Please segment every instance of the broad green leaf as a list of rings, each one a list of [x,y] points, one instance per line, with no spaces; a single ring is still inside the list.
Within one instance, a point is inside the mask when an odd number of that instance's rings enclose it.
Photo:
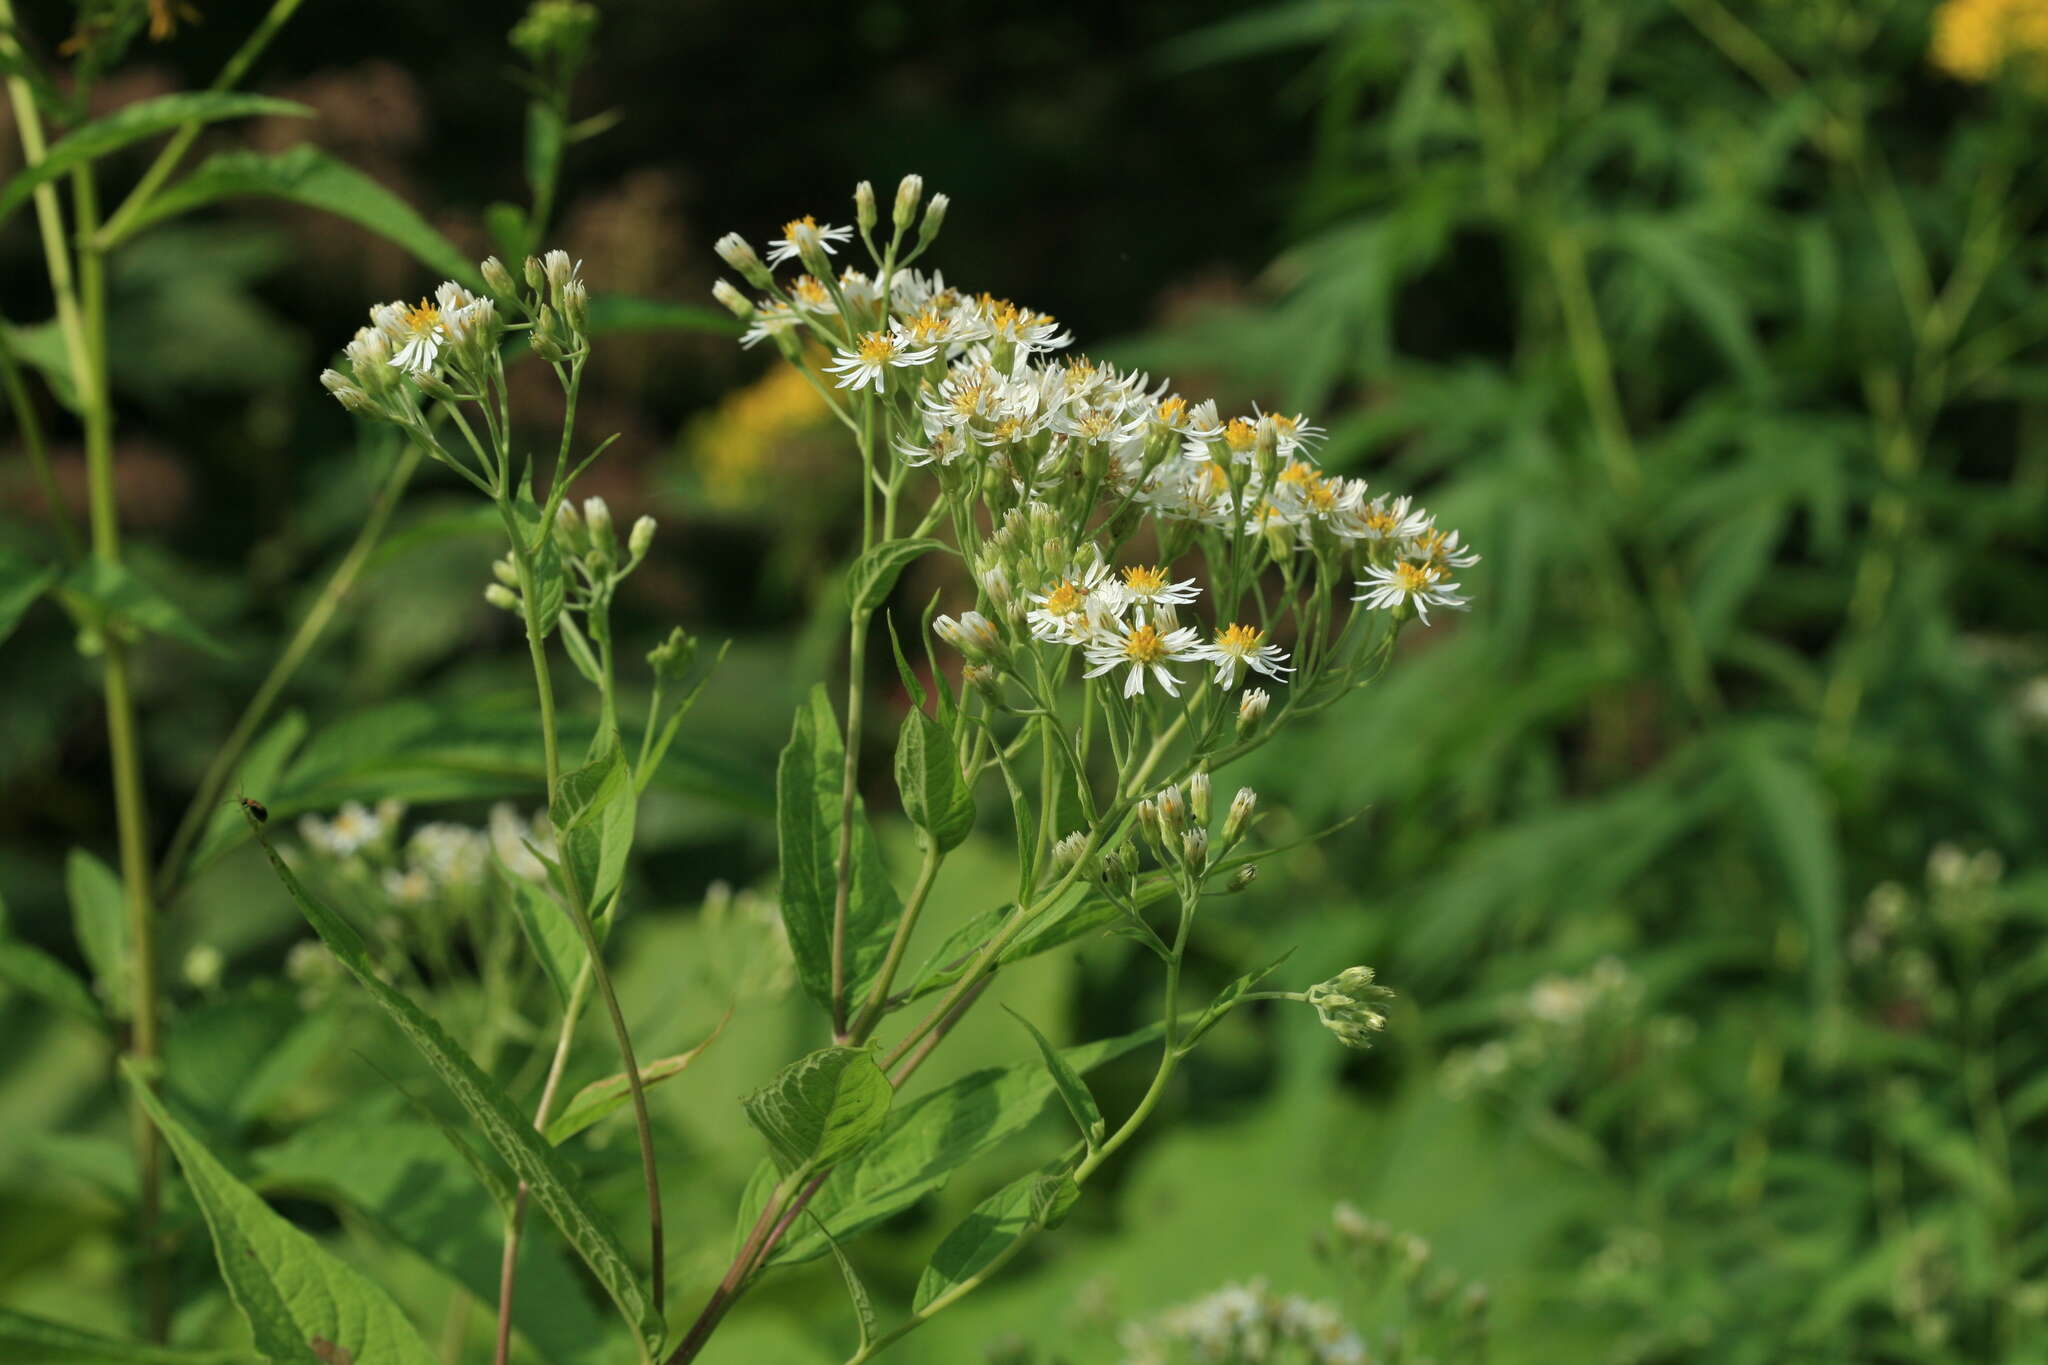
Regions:
[[[120,1019],[129,1017],[129,975],[131,958],[125,892],[119,877],[104,862],[82,848],[73,848],[66,861],[66,883],[75,934],[94,976],[94,984],[108,1014]]]
[[[178,182],[157,194],[131,223],[130,233],[222,200],[256,196],[282,199],[329,212],[368,228],[404,248],[437,273],[473,285],[478,282],[474,264],[412,208],[372,178],[309,144],[276,154],[236,151],[215,154]]]
[[[0,937],[0,982],[37,999],[57,1010],[86,1022],[97,1024],[104,1023],[104,1016],[89,987],[61,961],[30,944]]]
[[[674,331],[686,331],[737,335],[743,328],[736,318],[720,309],[619,295],[599,293],[592,296],[589,303],[589,330],[592,335],[606,335]]]
[[[903,571],[909,564],[929,551],[946,548],[942,542],[927,537],[883,542],[873,547],[856,560],[849,572],[847,589],[850,606],[854,614],[865,614],[878,608],[889,595]]]
[[[787,1066],[774,1080],[742,1101],[748,1121],[767,1139],[776,1162],[784,1172],[825,1170],[853,1157],[873,1141],[888,1118],[894,1091],[869,1049],[830,1046],[812,1053]]]
[[[845,756],[836,720],[822,685],[813,689],[808,704],[799,708],[778,768],[777,804],[782,910],[802,986],[822,1008],[831,1009],[832,949]],[[855,801],[850,852],[850,886],[847,911],[845,977],[849,1001],[864,999],[879,967],[901,910],[860,805]]]
[[[1078,1198],[1079,1188],[1069,1172],[1052,1173],[1035,1172],[1017,1180],[982,1202],[943,1240],[921,1276],[912,1311],[922,1314],[935,1300],[990,1269],[1020,1238],[1039,1228],[1056,1226]]]
[[[79,127],[55,143],[37,166],[17,172],[0,191],[0,219],[4,219],[29,198],[35,188],[103,155],[186,124],[265,115],[311,117],[315,111],[293,101],[251,94],[220,91],[180,92],[139,101]]]
[[[15,358],[41,375],[52,396],[64,407],[75,413],[81,411],[69,356],[59,323],[53,318],[34,324],[0,324],[0,341]]]
[[[93,556],[67,574],[56,590],[85,628],[108,628],[158,633],[220,658],[232,658],[232,651],[196,624],[176,605],[136,577],[128,567]]]
[[[1106,1133],[1106,1124],[1085,1082],[1044,1034],[1024,1016],[1005,1005],[1006,1010],[1025,1027],[1038,1047],[1051,1079],[1091,1150],[1100,1145]]]
[[[580,935],[568,917],[571,913],[548,890],[508,870],[502,862],[498,864],[516,919],[562,1004],[568,1004],[575,980],[588,957]]]
[[[943,852],[952,850],[972,831],[975,811],[972,795],[958,768],[951,735],[922,710],[913,708],[902,723],[895,758],[895,774],[905,816]]]
[[[622,883],[633,838],[637,793],[627,760],[614,737],[591,762],[562,776],[553,805],[562,869],[571,882],[573,906],[593,916],[599,914]]]
[[[166,1347],[102,1336],[87,1330],[0,1308],[0,1358],[12,1365],[253,1365],[252,1358],[234,1351]]]
[[[29,608],[58,577],[60,571],[54,566],[41,566],[10,549],[0,546],[0,644],[4,644]]]
[[[942,1088],[897,1105],[866,1154],[833,1172],[809,1206],[842,1242],[902,1211],[945,1183],[956,1170],[1020,1132],[1037,1117],[1054,1088],[1043,1066],[1030,1063],[974,1072]],[[1157,1023],[1132,1034],[1064,1050],[1063,1058],[1078,1075],[1161,1037],[1163,1028]],[[796,1263],[826,1254],[826,1242],[806,1224],[783,1241],[769,1257],[770,1264]]]
[[[604,1286],[628,1324],[636,1328],[649,1351],[657,1347],[664,1330],[612,1230],[600,1220],[582,1192],[572,1170],[492,1081],[430,1015],[378,976],[357,930],[307,891],[267,841],[262,845],[276,873],[327,946],[421,1053],[498,1152]]]
[[[892,654],[900,679],[910,699],[913,708],[922,709],[926,703],[926,690],[910,666],[900,644],[900,638],[895,626],[893,614],[885,613],[884,619],[890,639]]]
[[[629,1102],[631,1093],[625,1072],[621,1072],[591,1083],[579,1091],[547,1126],[545,1136],[550,1143],[557,1146],[597,1123]],[[732,1014],[730,1009],[710,1034],[696,1046],[683,1053],[651,1062],[640,1068],[640,1078],[644,1089],[681,1073],[721,1035]]]
[[[173,1151],[211,1233],[223,1280],[250,1327],[258,1350],[279,1365],[333,1365],[342,1360],[383,1365],[437,1365],[437,1359],[389,1295],[280,1216],[214,1158],[198,1139],[177,1122],[132,1067],[123,1064],[131,1089]]]
[[[379,1234],[404,1247],[486,1305],[496,1302],[504,1222],[498,1201],[513,1194],[511,1178],[487,1163],[493,1182],[481,1185],[469,1178],[491,1158],[475,1151],[465,1158],[436,1127],[387,1110],[385,1100],[376,1097],[293,1132],[290,1137],[255,1154],[252,1178],[264,1191],[288,1191],[337,1204],[364,1217]],[[523,1239],[514,1324],[540,1359],[556,1365],[617,1365],[618,1335],[597,1312],[580,1275],[560,1253],[556,1239],[534,1231]]]

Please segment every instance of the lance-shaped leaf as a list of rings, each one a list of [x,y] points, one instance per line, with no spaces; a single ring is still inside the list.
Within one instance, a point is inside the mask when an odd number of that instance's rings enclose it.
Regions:
[[[825,1238],[844,1278],[856,1314],[859,1334],[855,1356],[859,1357],[867,1353],[879,1330],[879,1321],[871,1297],[847,1255],[813,1215],[811,1220],[820,1235]]]
[[[26,557],[0,546],[0,643],[4,643],[14,630],[21,617],[58,577],[58,568],[40,565]]]
[[[946,730],[921,709],[911,709],[902,726],[895,757],[895,775],[906,817],[944,853],[957,846],[973,830],[974,799],[956,764],[952,739]]]
[[[627,1322],[640,1333],[646,1353],[657,1348],[665,1328],[635,1276],[616,1234],[593,1211],[570,1168],[496,1085],[430,1015],[377,976],[359,933],[349,923],[310,894],[265,839],[262,846],[278,876],[326,945],[408,1038],[459,1101],[496,1152],[529,1187],[533,1197],[602,1284]]]
[[[252,1365],[252,1358],[236,1351],[166,1347],[108,1337],[76,1327],[0,1308],[0,1359],[12,1365]]]
[[[302,104],[274,97],[223,91],[201,91],[169,94],[139,101],[81,126],[51,146],[43,160],[33,167],[17,172],[0,191],[0,220],[5,218],[29,198],[35,188],[114,150],[185,125],[260,115],[311,117],[315,111]]]
[[[66,862],[66,883],[77,940],[93,972],[95,985],[108,1012],[116,1017],[127,1018],[129,1003],[130,942],[124,891],[120,879],[104,862],[82,848],[72,848]]]
[[[251,1329],[258,1350],[278,1365],[339,1365],[340,1361],[382,1365],[436,1365],[437,1358],[389,1295],[280,1216],[222,1166],[196,1137],[177,1122],[132,1067],[123,1064],[132,1090],[176,1156],[211,1234],[224,1282]]]
[[[99,1024],[105,1022],[101,1010],[90,989],[62,962],[30,944],[0,937],[0,983],[39,999],[52,1008],[85,1022]]]
[[[562,1004],[568,1004],[575,980],[588,956],[581,938],[569,917],[570,913],[546,889],[508,869],[499,862],[500,873],[508,890],[510,903],[523,932]]]
[[[785,1172],[825,1170],[856,1155],[875,1139],[887,1119],[894,1091],[868,1049],[832,1046],[812,1053],[786,1067],[774,1080],[742,1101],[748,1120],[763,1134],[779,1167]]]
[[[1005,1006],[1006,1010],[1028,1030],[1039,1049],[1055,1088],[1062,1098],[1091,1150],[1101,1143],[1106,1133],[1106,1124],[1085,1082],[1047,1037],[1024,1016]]]
[[[572,883],[573,901],[594,915],[600,912],[622,883],[633,834],[637,793],[623,750],[613,738],[591,762],[561,777],[553,809],[561,833],[558,837],[561,867]]]
[[[829,1011],[832,1005],[832,954],[845,753],[831,705],[822,686],[813,689],[808,705],[799,708],[778,767],[777,818],[780,852],[782,909],[800,981],[811,998]],[[902,911],[858,800],[853,806],[845,944],[845,978],[849,1000],[864,999],[887,951],[888,941]]]
[[[981,1203],[941,1242],[919,1280],[912,1311],[921,1314],[937,1299],[991,1269],[1019,1239],[1039,1228],[1057,1226],[1078,1198],[1079,1187],[1069,1172],[1036,1172],[1018,1179]]]
[[[557,1146],[600,1121],[629,1102],[631,1093],[626,1074],[622,1072],[591,1083],[578,1092],[546,1127],[545,1136],[550,1143]],[[731,1016],[729,1009],[709,1036],[695,1047],[683,1053],[648,1063],[641,1068],[640,1075],[643,1089],[679,1074],[719,1037]]]
[[[232,651],[190,619],[177,605],[134,575],[127,567],[94,557],[78,566],[62,580],[55,591],[82,626],[148,632],[162,635],[219,658],[232,658]]]
[[[929,551],[946,548],[942,542],[927,537],[882,542],[864,553],[853,565],[848,575],[848,593],[850,606],[855,614],[865,614],[879,607],[893,589],[902,572],[909,564]]]

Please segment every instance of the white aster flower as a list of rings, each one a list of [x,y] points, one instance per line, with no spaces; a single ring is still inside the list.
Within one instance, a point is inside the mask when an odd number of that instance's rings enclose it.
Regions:
[[[430,372],[435,366],[440,348],[445,339],[440,308],[423,298],[416,306],[388,305],[389,311],[373,310],[373,317],[393,343],[394,352],[388,362],[390,366],[415,374]]]
[[[1042,594],[1030,594],[1030,600],[1037,605],[1026,613],[1026,620],[1035,639],[1078,645],[1114,617],[1120,605],[1117,585],[1110,579],[1107,565],[1099,557],[1093,564],[1073,577],[1066,578]]]
[[[1421,509],[1412,506],[1412,499],[1405,495],[1389,501],[1385,496],[1373,499],[1370,504],[1355,509],[1336,526],[1339,533],[1352,538],[1372,541],[1406,543],[1426,534],[1430,530],[1431,517]]]
[[[1121,581],[1115,588],[1123,607],[1137,606],[1142,610],[1156,611],[1163,607],[1189,604],[1196,600],[1201,591],[1192,578],[1177,583],[1170,581],[1166,566],[1133,565],[1121,570]]]
[[[771,249],[766,258],[770,267],[800,257],[806,249],[813,249],[835,255],[835,244],[851,240],[853,228],[842,226],[820,226],[811,214],[784,224],[784,237],[769,241]]]
[[[1456,531],[1445,532],[1431,528],[1415,536],[1405,550],[1405,556],[1437,569],[1462,569],[1471,567],[1480,561],[1480,555],[1460,545],[1460,534]]]
[[[791,306],[779,300],[763,300],[757,308],[749,325],[741,334],[740,345],[748,349],[760,341],[792,330],[801,325],[801,319]]]
[[[1458,593],[1458,584],[1445,578],[1446,571],[1403,559],[1388,567],[1368,566],[1366,578],[1355,585],[1362,590],[1351,600],[1364,602],[1369,608],[1395,610],[1411,605],[1424,626],[1428,624],[1427,608],[1434,606],[1455,609],[1465,609],[1469,600]]]
[[[1216,665],[1215,682],[1219,687],[1231,688],[1248,672],[1256,672],[1277,680],[1293,669],[1284,665],[1288,655],[1277,646],[1266,642],[1265,633],[1253,626],[1239,623],[1218,631],[1212,643],[1201,647],[1201,656]]]
[[[1091,667],[1084,676],[1090,679],[1127,665],[1129,669],[1122,690],[1126,698],[1143,694],[1148,671],[1169,696],[1179,696],[1179,681],[1165,666],[1170,663],[1200,658],[1198,633],[1190,626],[1162,632],[1156,625],[1141,620],[1135,624],[1111,623],[1090,638],[1083,652]]]
[[[840,375],[837,387],[859,389],[872,384],[877,395],[883,391],[885,371],[889,368],[913,367],[931,361],[936,355],[935,347],[911,347],[902,336],[889,332],[873,331],[862,336],[856,350],[839,349],[835,360],[823,367],[826,371]]]
[[[488,836],[492,851],[510,873],[524,880],[542,882],[546,879],[546,866],[525,846],[530,842],[543,856],[555,857],[556,844],[552,827],[545,812],[536,812],[530,821],[521,818],[510,802],[498,802],[489,813]]]

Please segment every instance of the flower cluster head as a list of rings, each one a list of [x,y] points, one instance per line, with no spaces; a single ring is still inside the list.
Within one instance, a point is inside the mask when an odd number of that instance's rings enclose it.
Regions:
[[[1384,1005],[1395,996],[1391,989],[1375,984],[1373,968],[1355,965],[1334,978],[1310,988],[1306,994],[1308,1002],[1316,1009],[1320,1022],[1346,1046],[1361,1050],[1369,1049],[1376,1035],[1385,1029]]]
[[[1262,1279],[1243,1284],[1231,1284],[1200,1299],[1172,1309],[1149,1322],[1129,1324],[1120,1335],[1125,1365],[1170,1365],[1174,1362],[1235,1362],[1304,1361],[1316,1365],[1365,1365],[1370,1358],[1362,1336],[1346,1323],[1335,1306],[1298,1295],[1276,1295]]]

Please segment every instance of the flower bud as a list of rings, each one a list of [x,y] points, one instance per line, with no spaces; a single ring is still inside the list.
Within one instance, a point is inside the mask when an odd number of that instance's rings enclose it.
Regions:
[[[590,550],[600,563],[609,564],[617,559],[617,545],[609,509],[603,498],[593,496],[585,499],[583,506],[583,517],[588,530]]]
[[[714,243],[714,249],[724,262],[755,287],[765,289],[773,284],[773,276],[751,245],[737,233],[728,233]]]
[[[219,987],[226,959],[220,949],[210,944],[201,943],[193,946],[188,950],[182,965],[182,973],[187,984],[200,991],[209,992]]]
[[[1192,827],[1182,834],[1182,857],[1190,875],[1198,878],[1205,874],[1208,868],[1210,843],[1208,831],[1200,827]]]
[[[494,582],[486,587],[484,594],[485,600],[492,605],[510,612],[518,612],[521,608],[521,602],[517,593],[510,588],[500,583]]]
[[[537,294],[547,290],[547,275],[540,258],[530,255],[523,262],[523,274],[528,287]]]
[[[589,321],[587,287],[580,278],[573,278],[562,288],[561,297],[564,317],[572,330],[579,338],[587,334]]]
[[[1138,801],[1135,811],[1147,842],[1160,857],[1164,857],[1164,845],[1158,804],[1152,797]]]
[[[1052,847],[1052,857],[1055,868],[1062,871],[1071,868],[1079,861],[1088,841],[1082,831],[1074,831],[1058,840]]]
[[[1243,891],[1257,879],[1258,867],[1254,864],[1246,864],[1235,870],[1226,884],[1225,894],[1233,894]]]
[[[647,655],[647,661],[658,680],[665,682],[678,681],[688,674],[694,661],[698,646],[697,640],[678,627],[672,629],[666,640]]]
[[[352,381],[333,369],[326,369],[321,372],[320,383],[350,412],[363,412],[372,410],[374,406],[366,392]]]
[[[1221,837],[1222,850],[1227,853],[1241,840],[1256,807],[1257,799],[1255,791],[1248,787],[1242,787],[1236,793],[1226,815]]]
[[[567,353],[558,339],[560,324],[556,314],[550,306],[543,304],[539,309],[535,325],[529,336],[530,344],[535,354],[546,362],[557,363],[567,358]]]
[[[1010,615],[1017,599],[1008,576],[1000,565],[995,565],[980,574],[979,581],[992,606],[999,614]]]
[[[743,323],[752,321],[757,311],[755,304],[723,277],[715,281],[712,290],[714,299],[731,312]]]
[[[494,255],[486,258],[481,264],[480,273],[486,286],[493,294],[510,297],[516,295],[517,291],[516,283],[508,270],[499,258]]]
[[[509,555],[493,562],[492,568],[493,574],[499,583],[511,588],[516,588],[518,584],[517,568]]]
[[[1236,727],[1239,738],[1245,738],[1254,732],[1265,715],[1270,703],[1270,696],[1263,688],[1250,688],[1241,696]]]
[[[557,300],[575,276],[575,267],[566,251],[558,248],[548,251],[542,259],[543,269],[551,297]]]
[[[1210,823],[1211,811],[1211,777],[1206,771],[1198,771],[1190,777],[1187,783],[1187,794],[1194,825],[1206,829]]]
[[[1164,788],[1156,796],[1162,830],[1167,837],[1176,838],[1188,828],[1188,813],[1185,799],[1179,787],[1175,785]]]
[[[587,533],[581,516],[574,503],[565,499],[557,508],[554,526],[554,538],[559,549],[569,556],[579,556],[588,546]]]
[[[932,196],[926,209],[920,228],[918,243],[920,247],[928,245],[941,231],[950,202],[949,197],[942,192]]]
[[[1374,983],[1374,972],[1370,967],[1356,966],[1346,970],[1330,980],[1310,988],[1306,994],[1307,1000],[1317,1011],[1320,1022],[1346,1046],[1362,1050],[1369,1048],[1375,1035],[1384,1029],[1386,1021],[1382,1008],[1393,996],[1393,991]]]
[[[413,371],[410,376],[419,389],[428,396],[438,400],[450,402],[455,401],[455,394],[443,377],[434,371]]]
[[[656,532],[657,524],[651,516],[643,515],[636,520],[630,531],[628,541],[628,552],[630,560],[636,562],[648,553]]]
[[[902,178],[897,189],[892,210],[892,223],[895,230],[900,233],[909,230],[923,195],[924,184],[921,175],[911,173]]]
[[[971,660],[980,662],[1000,651],[1001,637],[994,624],[979,612],[969,610],[956,619],[945,614],[934,619],[933,628],[939,637]]]
[[[871,181],[863,180],[857,184],[854,195],[857,225],[863,234],[870,232],[877,222],[878,216],[875,194]]]

